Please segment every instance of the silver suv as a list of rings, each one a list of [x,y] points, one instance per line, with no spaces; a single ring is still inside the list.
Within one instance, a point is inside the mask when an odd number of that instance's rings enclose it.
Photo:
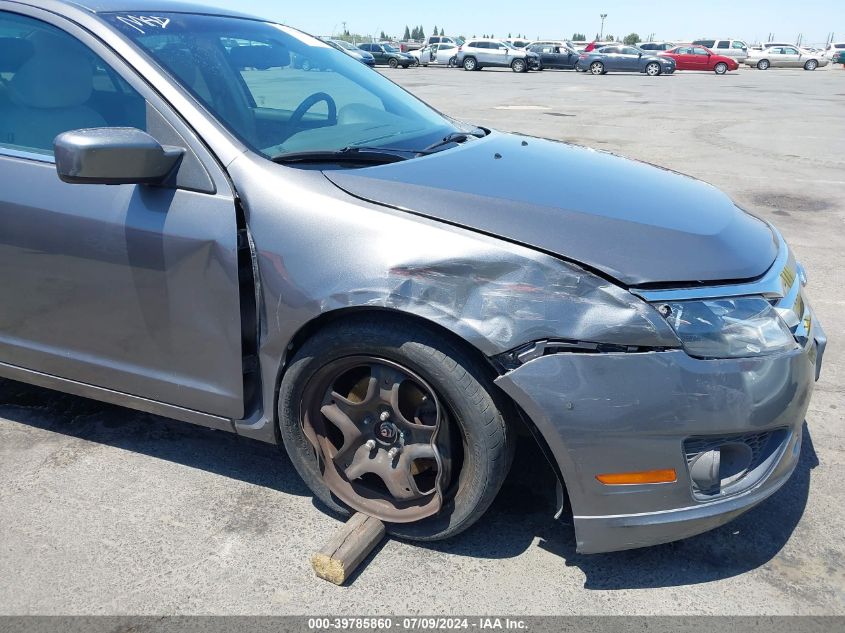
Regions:
[[[468,71],[480,70],[485,67],[509,67],[515,72],[526,72],[530,69],[539,69],[539,56],[524,49],[517,49],[500,40],[475,38],[468,41],[458,49],[457,58],[458,64]]]

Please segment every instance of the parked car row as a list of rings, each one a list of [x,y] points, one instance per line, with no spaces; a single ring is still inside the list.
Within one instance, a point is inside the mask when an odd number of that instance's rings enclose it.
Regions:
[[[635,46],[608,43],[589,51],[580,51],[569,41],[540,40],[532,42],[475,38],[465,42],[446,36],[431,36],[422,48],[405,53],[389,43],[364,43],[357,46],[341,40],[324,39],[328,45],[343,51],[369,66],[384,65],[393,68],[417,66],[442,65],[474,71],[489,67],[510,67],[515,73],[551,69],[584,71],[594,75],[601,75],[611,72],[639,72],[652,76],[672,73],[676,71],[706,71],[721,75],[737,70],[741,64],[762,70],[779,67],[803,68],[809,71],[828,65],[837,53],[845,50],[845,44],[829,44],[825,51],[815,51],[773,41],[752,49],[744,41],[728,39],[696,40],[688,45],[669,42],[645,42]],[[310,60],[301,60],[294,65],[307,70],[313,68]]]

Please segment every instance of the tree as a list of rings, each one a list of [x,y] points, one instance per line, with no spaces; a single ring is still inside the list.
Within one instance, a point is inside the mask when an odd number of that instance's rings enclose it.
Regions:
[[[623,43],[627,45],[634,45],[641,41],[640,37],[637,33],[633,32],[624,37]]]
[[[425,32],[421,24],[419,27],[419,38],[417,39],[424,40],[425,38]]]
[[[437,34],[438,36],[438,27],[435,25],[432,31],[432,35],[436,36]]]
[[[440,32],[440,36],[445,36],[445,32],[443,27],[441,25]]]
[[[511,37],[512,39],[512,36],[510,32],[509,32],[507,37],[510,39]]]
[[[573,41],[586,41],[587,39],[586,35],[585,34],[576,32],[577,33],[573,33],[572,38]]]
[[[406,24],[403,37],[403,41],[407,41],[411,39],[411,34],[408,26]]]
[[[612,35],[607,35],[604,41],[611,42],[615,41],[615,37]]]

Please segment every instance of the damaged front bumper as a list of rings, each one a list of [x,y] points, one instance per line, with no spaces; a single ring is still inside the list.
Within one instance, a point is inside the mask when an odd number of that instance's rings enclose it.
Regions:
[[[496,383],[518,403],[544,437],[558,465],[572,506],[578,551],[587,554],[658,544],[691,536],[723,524],[775,493],[788,479],[797,465],[801,446],[802,426],[827,341],[816,319],[802,348],[772,356],[724,360],[698,360],[679,350],[633,353],[554,353],[534,358],[498,378]],[[758,451],[745,474],[716,490],[703,490],[691,475],[690,464],[696,450],[744,443]],[[596,479],[599,474],[651,471],[671,468],[678,474],[674,483],[606,485]]]

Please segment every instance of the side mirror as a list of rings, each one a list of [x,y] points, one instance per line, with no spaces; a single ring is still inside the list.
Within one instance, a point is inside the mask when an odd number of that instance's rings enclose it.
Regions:
[[[92,128],[68,131],[58,135],[54,141],[56,168],[60,179],[64,182],[74,184],[164,184],[180,163],[185,151],[181,148],[161,145],[152,136],[136,128]]]

